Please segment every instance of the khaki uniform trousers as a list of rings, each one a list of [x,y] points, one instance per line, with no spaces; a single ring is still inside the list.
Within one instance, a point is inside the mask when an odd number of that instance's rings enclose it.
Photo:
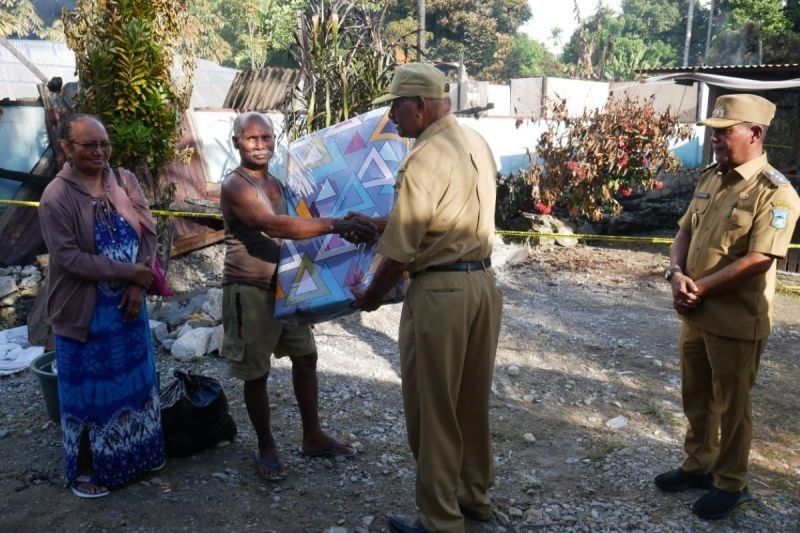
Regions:
[[[685,472],[700,474],[713,472],[715,487],[727,491],[740,491],[746,486],[747,467],[752,436],[752,417],[750,391],[755,381],[761,355],[766,345],[766,339],[754,340],[743,340],[717,336],[700,330],[684,323],[680,335],[680,360],[682,380],[682,397],[684,410],[689,426],[686,434],[684,448],[686,456],[681,467]]]
[[[416,501],[421,513],[422,524],[428,531],[464,531],[464,519],[459,507],[480,516],[491,516],[491,504],[488,492],[493,485],[493,464],[489,427],[489,403],[502,309],[502,295],[495,285],[493,272],[478,270],[467,272],[429,272],[420,274],[411,282],[401,316],[399,341],[404,406],[409,443],[417,463],[416,480]]]

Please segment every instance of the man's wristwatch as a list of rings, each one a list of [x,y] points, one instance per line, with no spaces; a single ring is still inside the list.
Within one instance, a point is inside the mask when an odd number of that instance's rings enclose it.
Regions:
[[[682,273],[682,269],[679,267],[672,267],[667,269],[664,273],[664,279],[670,282],[674,274],[678,273]]]

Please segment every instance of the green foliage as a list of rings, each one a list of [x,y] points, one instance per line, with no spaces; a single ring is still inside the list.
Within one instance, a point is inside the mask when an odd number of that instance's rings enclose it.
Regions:
[[[584,19],[565,46],[561,58],[575,76],[591,79],[631,79],[635,77],[634,70],[650,67],[680,65],[683,61],[689,0],[622,0],[620,15],[600,6],[597,12]],[[763,62],[795,62],[797,58],[798,31],[800,31],[800,0],[716,0],[715,5],[712,45],[710,51],[706,52],[706,38],[710,16],[708,3],[695,3],[689,54],[689,65],[712,64],[744,64],[757,62],[759,49],[763,50]]]
[[[220,32],[225,28],[226,20],[219,11],[220,3],[216,0],[191,0],[189,4],[192,24],[197,34],[194,52],[198,57],[222,63],[228,61],[232,56],[232,45],[224,39]]]
[[[671,66],[674,61],[675,51],[666,43],[658,41],[648,46],[643,40],[637,37],[620,36],[614,39],[610,54],[603,68],[602,78],[608,80],[630,80],[638,77],[636,70],[659,66]]]
[[[750,64],[760,62],[796,62],[798,35],[795,30],[798,2],[782,2],[778,0],[721,0],[715,15],[715,28],[720,28],[715,33],[708,61],[726,64]],[[763,50],[763,58],[758,56]]]
[[[61,41],[65,41],[65,34],[63,22],[57,19],[48,27],[44,27],[34,32],[38,37],[44,40]]]
[[[540,42],[529,38],[526,34],[519,33],[513,36],[498,36],[498,48],[495,54],[495,60],[492,66],[484,69],[483,75],[489,79],[504,83],[513,78],[548,76],[560,76],[563,70],[561,65],[549,50]]]
[[[297,26],[297,13],[308,3],[304,0],[246,0],[239,3],[239,9],[244,8],[243,20],[239,19],[235,30],[237,34],[235,43],[238,51],[234,56],[234,62],[237,67],[244,68],[257,69],[265,66],[271,51],[283,50],[289,47],[293,40],[294,32]]]
[[[199,28],[196,52],[198,56],[217,61],[227,65],[245,69],[257,69],[269,65],[287,65],[289,59],[288,50],[294,43],[294,35],[298,25],[297,14],[310,4],[305,0],[189,0],[192,16],[195,24]],[[360,0],[356,3],[368,10],[375,10],[376,6],[385,4],[385,1]]]
[[[17,36],[24,37],[31,33],[40,29],[42,25],[42,21],[36,13],[33,3],[29,0],[0,0],[0,37],[4,37]]]
[[[560,74],[560,65],[554,56],[541,42],[531,39],[525,34],[518,33],[514,36],[511,52],[512,68],[519,77],[555,76]]]
[[[500,81],[506,69],[496,63],[506,60],[505,55],[509,50],[507,44],[526,21],[532,16],[527,0],[426,0],[426,28],[430,36],[427,42],[428,59],[452,62],[459,61],[462,56],[470,76],[480,78]],[[390,21],[404,21],[416,29],[416,2],[404,0],[390,0],[388,17]]]
[[[763,38],[775,37],[784,31],[789,29],[790,25],[783,8],[783,2],[779,0],[723,0],[723,5],[729,15],[723,27],[729,31],[735,31],[739,28],[753,23],[758,29],[759,36]]]
[[[525,221],[521,213],[533,211],[533,187],[530,180],[530,172],[523,169],[507,176],[498,176],[497,184],[495,222],[497,227],[513,230],[521,230],[530,229],[530,223]]]
[[[344,0],[309,0],[307,10],[303,13],[301,28],[296,36],[297,46],[294,52],[303,74],[303,86],[301,92],[291,99],[287,111],[287,129],[292,139],[342,121],[368,110],[371,106],[371,101],[385,92],[391,80],[394,64],[391,45],[386,43],[382,34],[381,16],[370,12],[352,2]]]
[[[183,54],[184,84],[181,88],[174,85],[171,77],[172,57],[192,44],[184,41],[189,28],[185,0],[78,0],[75,10],[64,14],[63,19],[68,46],[75,52],[80,85],[78,104],[81,111],[99,116],[106,125],[113,146],[112,163],[134,170],[149,195],[162,205],[170,203],[173,191],[170,187],[160,185],[158,178],[161,167],[181,155],[175,152],[180,136],[183,112],[188,107],[194,63],[192,55]]]
[[[566,101],[557,102],[552,109],[553,120],[539,139],[536,152],[543,164],[532,165],[529,178],[532,189],[531,203],[536,211],[547,214],[558,208],[565,210],[571,218],[586,217],[593,221],[621,212],[621,207],[615,196],[628,196],[636,189],[660,188],[657,178],[659,172],[673,170],[679,163],[669,152],[669,144],[676,139],[688,139],[691,135],[691,128],[679,124],[676,116],[667,111],[661,115],[655,111],[651,100],[643,102],[626,99],[619,101],[610,100],[603,110],[585,111],[581,117],[573,118],[566,114]]]
[[[800,33],[800,0],[787,0],[785,3],[784,14],[790,26],[790,30],[796,33]]]
[[[659,44],[665,49],[672,49],[672,54],[667,63],[652,66],[668,66],[682,64],[688,15],[688,0],[624,0],[622,4],[622,17],[624,24],[624,35],[638,37],[647,43],[648,47]],[[689,54],[689,63],[694,65],[703,63],[709,14],[707,4],[695,3]]]
[[[688,9],[688,0],[623,0],[620,15],[606,8],[602,8],[586,19],[575,32],[564,49],[561,59],[566,63],[576,65],[574,71],[582,77],[598,79],[636,79],[635,69],[682,64]],[[689,64],[702,64],[705,51],[705,36],[708,25],[708,9],[696,4],[692,28],[693,38],[690,44]]]
[[[282,2],[275,0],[240,0],[233,2],[225,0],[188,0],[192,23],[198,29],[195,44],[195,55],[239,68],[248,69],[262,68],[273,54],[283,51],[291,44],[296,21],[295,12],[305,4],[302,0],[289,0]]]

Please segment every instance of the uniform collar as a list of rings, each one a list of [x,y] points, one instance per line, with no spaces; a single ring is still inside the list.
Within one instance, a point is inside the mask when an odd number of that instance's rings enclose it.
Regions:
[[[768,166],[767,153],[763,151],[761,155],[733,169],[733,171],[740,176],[746,181],[757,175],[761,170]]]
[[[415,142],[420,143],[435,135],[445,129],[457,123],[456,117],[451,113],[438,119],[422,132]]]

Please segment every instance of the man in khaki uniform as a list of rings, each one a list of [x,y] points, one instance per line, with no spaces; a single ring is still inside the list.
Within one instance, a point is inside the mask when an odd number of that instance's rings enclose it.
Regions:
[[[451,111],[447,87],[443,74],[431,65],[417,63],[400,66],[395,73],[390,92],[373,103],[391,102],[390,115],[402,136],[418,139],[399,170],[397,200],[377,248],[384,257],[372,283],[353,305],[367,311],[378,308],[380,299],[407,269],[412,278],[402,311],[399,340],[402,374],[402,388],[409,443],[417,463],[416,497],[420,518],[397,516],[389,520],[392,531],[464,531],[464,516],[483,521],[491,519],[491,504],[488,492],[493,483],[493,461],[490,442],[488,408],[503,303],[490,264],[494,232],[495,185],[496,167],[489,146],[476,132],[459,124]]]
[[[770,330],[776,272],[775,259],[785,257],[800,209],[798,195],[786,178],[769,165],[763,147],[766,130],[775,113],[775,106],[764,98],[746,93],[718,97],[711,117],[700,123],[713,128],[712,145],[717,162],[702,173],[689,208],[680,221],[666,277],[671,282],[675,308],[683,322],[679,343],[684,411],[690,424],[685,439],[685,458],[681,467],[655,477],[655,484],[664,491],[674,492],[692,488],[712,489],[693,504],[693,511],[702,518],[715,519],[727,517],[737,505],[749,499],[746,476],[752,429],[750,393]]]

